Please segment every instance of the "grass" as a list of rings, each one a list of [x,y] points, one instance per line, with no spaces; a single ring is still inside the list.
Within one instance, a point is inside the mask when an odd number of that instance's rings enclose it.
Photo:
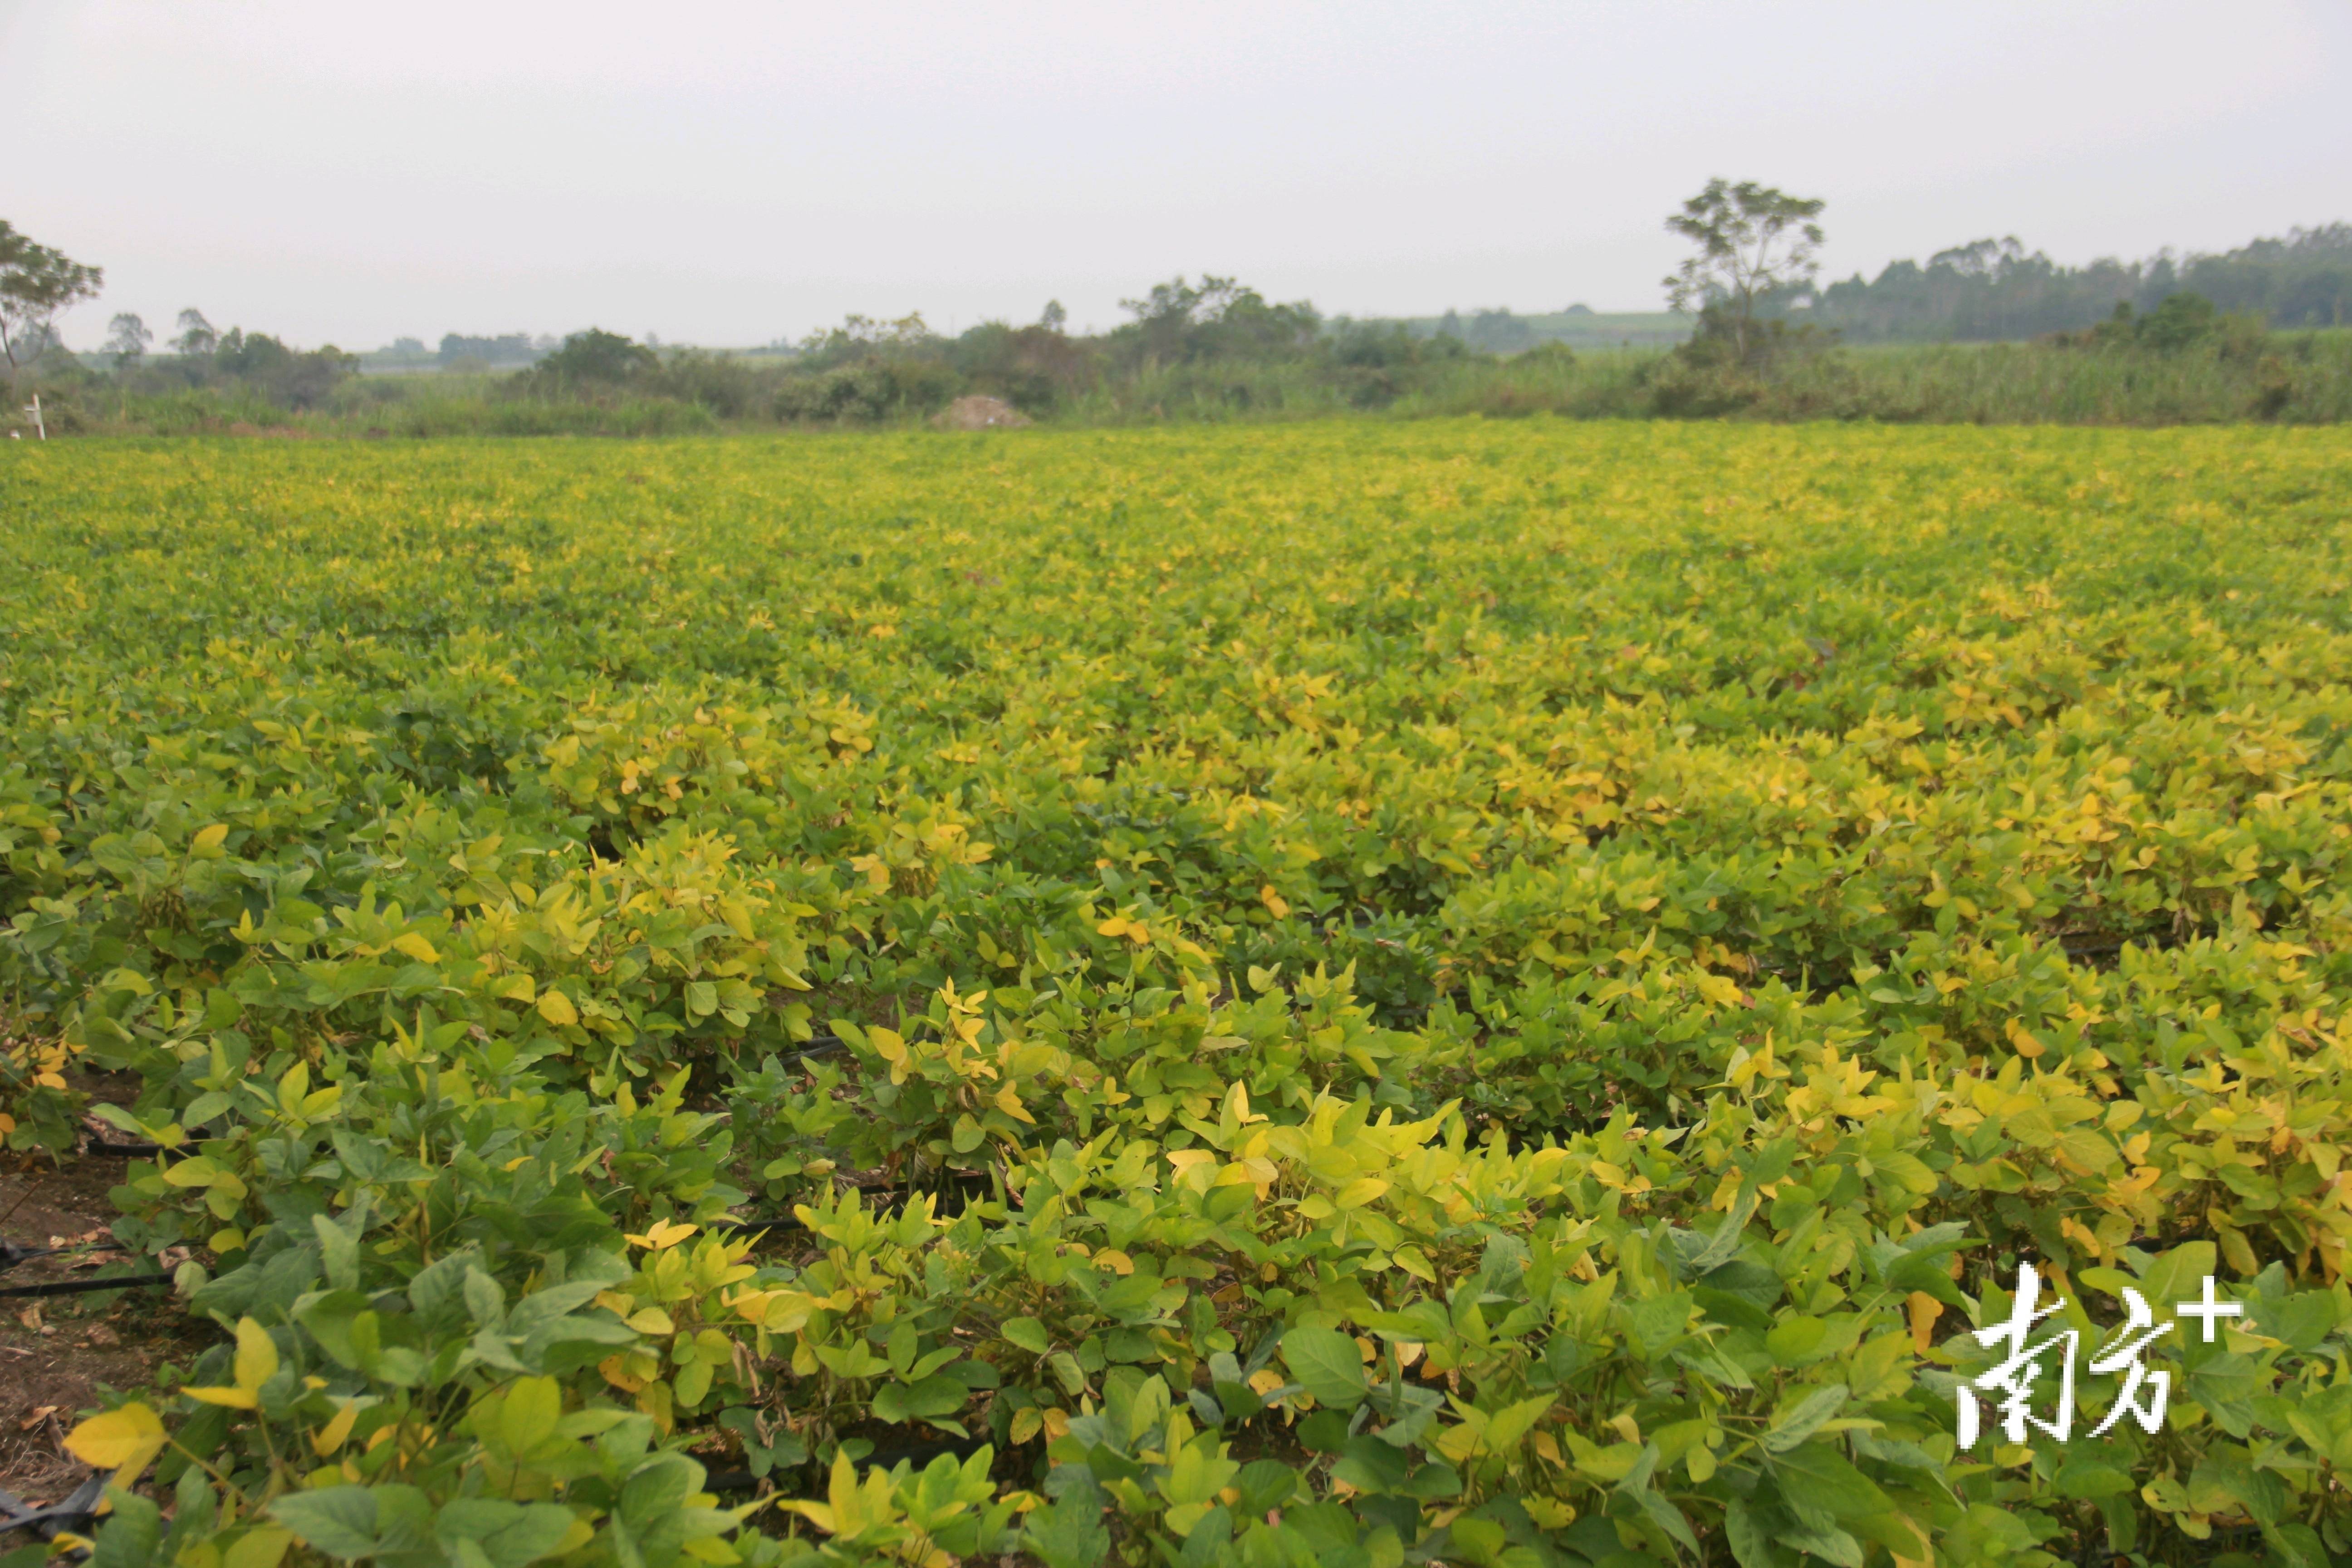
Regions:
[[[1573,353],[1552,347],[1515,356],[1360,366],[1312,359],[1156,363],[1107,377],[1036,413],[1041,422],[1083,427],[1283,421],[1335,416],[1423,417],[1549,415],[1568,419],[1668,417],[2027,425],[2336,424],[2352,417],[2352,330],[2274,334],[2249,353],[2199,346],[2176,353],[2029,344],[1871,346],[1832,349],[1767,377],[1695,371],[1671,350],[1634,348]],[[217,387],[159,396],[121,395],[97,380],[48,393],[50,429],[59,434],[279,434],[401,437],[601,435],[650,437],[774,426],[767,416],[730,419],[687,396],[626,392],[601,401],[551,401],[505,395],[503,376],[354,377],[318,407],[288,412],[250,391]],[[772,366],[751,369],[745,406],[766,410],[779,387],[796,384]],[[943,374],[933,391],[997,391]]]

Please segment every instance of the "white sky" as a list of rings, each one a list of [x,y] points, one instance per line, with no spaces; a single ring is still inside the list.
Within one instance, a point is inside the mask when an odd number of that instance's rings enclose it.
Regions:
[[[136,310],[163,333],[181,306],[301,342],[369,348],[403,335],[604,328],[712,344],[755,344],[840,318],[920,310],[941,330],[995,315],[1024,321],[1057,296],[1078,325],[1121,320],[1117,301],[1177,272],[1216,271],[1336,313],[1417,314],[1469,307],[1654,309],[1678,250],[1662,218],[1716,173],[1826,197],[1832,276],[2007,232],[2068,262],[2172,246],[2210,250],[2352,214],[2352,8],[2342,0],[1896,5],[1649,0],[1625,5],[989,4],[507,3],[0,0],[0,217],[108,272],[106,295],[65,321],[69,342],[93,347],[113,310]]]

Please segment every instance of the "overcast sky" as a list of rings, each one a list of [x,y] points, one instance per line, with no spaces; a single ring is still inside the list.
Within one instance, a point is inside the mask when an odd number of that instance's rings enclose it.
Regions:
[[[1336,313],[1423,315],[1454,307],[1654,309],[1677,250],[1662,216],[1717,173],[1824,197],[1833,276],[2009,232],[2063,260],[2204,247],[2352,216],[2352,6],[2343,2],[2104,3],[1474,5],[1138,4],[604,4],[0,0],[0,218],[107,271],[106,295],[65,321],[68,342],[92,347],[113,310],[137,310],[162,333],[181,306],[302,342],[370,348],[401,335],[604,328],[710,344],[756,344],[840,318],[920,310],[940,329],[993,316],[1024,321],[1059,297],[1077,325],[1120,320],[1118,300],[1176,272],[1216,271]]]

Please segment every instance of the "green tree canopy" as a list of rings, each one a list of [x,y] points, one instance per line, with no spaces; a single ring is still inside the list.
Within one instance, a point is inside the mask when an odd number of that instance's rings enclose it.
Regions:
[[[102,268],[77,262],[56,249],[35,241],[5,220],[0,220],[0,356],[5,356],[12,377],[40,356],[54,342],[53,318],[68,306],[97,296],[103,283]]]
[[[1746,363],[1754,339],[1757,301],[1760,297],[1811,279],[1816,269],[1814,257],[1824,237],[1815,219],[1826,205],[1822,199],[1793,197],[1776,188],[1748,181],[1733,184],[1717,177],[1666,220],[1666,228],[1696,245],[1698,250],[1663,280],[1671,308],[1684,311],[1696,310],[1720,323],[1732,339],[1738,361]]]

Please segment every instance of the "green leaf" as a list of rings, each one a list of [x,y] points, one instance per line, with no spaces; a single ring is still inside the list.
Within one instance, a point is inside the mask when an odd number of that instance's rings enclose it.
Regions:
[[[2266,1320],[2253,1323],[2254,1331],[2279,1339],[2299,1352],[2315,1349],[2337,1326],[2335,1299],[2328,1291],[2310,1290],[2289,1295],[2279,1309],[2267,1314]]]
[[[1865,1555],[1860,1542],[1845,1531],[1832,1527],[1820,1530],[1791,1529],[1780,1531],[1775,1538],[1778,1542],[1841,1568],[1865,1568]]]
[[[1360,1435],[1347,1439],[1340,1458],[1332,1466],[1331,1476],[1362,1492],[1379,1494],[1393,1491],[1404,1483],[1412,1469],[1409,1455],[1372,1436]]]
[[[307,1545],[328,1556],[348,1560],[372,1554],[377,1551],[377,1491],[362,1486],[347,1485],[287,1494],[272,1502],[268,1511]]]
[[[1828,1326],[1822,1319],[1803,1315],[1791,1315],[1774,1327],[1765,1337],[1765,1348],[1775,1363],[1784,1367],[1799,1365],[1814,1356],[1826,1338]]]
[[[1500,1454],[1515,1447],[1555,1402],[1553,1395],[1546,1394],[1510,1405],[1493,1416],[1482,1436],[1489,1452]]]
[[[1815,1510],[1842,1518],[1859,1518],[1887,1510],[1891,1505],[1884,1493],[1827,1442],[1810,1442],[1769,1458],[1769,1471],[1783,1494]]]
[[[892,1423],[951,1415],[961,1407],[971,1392],[961,1381],[943,1375],[933,1375],[914,1384],[893,1383],[883,1385],[874,1395],[872,1409],[877,1418]]]
[[[505,1292],[490,1275],[475,1267],[467,1271],[463,1284],[463,1298],[472,1321],[477,1326],[488,1329],[504,1327],[506,1320]]]
[[[520,1378],[509,1389],[500,1410],[500,1434],[510,1449],[520,1454],[556,1436],[563,1414],[561,1386],[554,1377]]]
[[[2078,1500],[2096,1499],[2129,1491],[2133,1486],[2131,1478],[2126,1472],[2103,1461],[2093,1459],[2077,1459],[2063,1464],[2052,1480],[2060,1496]]]
[[[1089,1484],[1066,1492],[1052,1508],[1036,1510],[1028,1517],[1022,1534],[1022,1544],[1050,1568],[1096,1568],[1108,1553],[1111,1539],[1101,1522],[1103,1509],[1102,1494]]]
[[[359,1232],[355,1229],[349,1229],[323,1213],[311,1215],[312,1230],[320,1244],[323,1267],[330,1285],[337,1289],[356,1290],[359,1286]]]
[[[571,1531],[575,1516],[568,1508],[553,1503],[519,1504],[493,1499],[463,1499],[446,1504],[435,1522],[435,1536],[454,1559],[469,1568],[520,1568],[555,1551]]]
[[[1001,1326],[1000,1332],[1008,1342],[1034,1354],[1044,1355],[1050,1351],[1051,1342],[1042,1322],[1037,1318],[1024,1316],[1006,1320]]]
[[[120,1486],[108,1488],[107,1498],[114,1511],[98,1528],[89,1562],[91,1568],[150,1568],[163,1534],[160,1510],[154,1502]],[[0,1556],[0,1568],[40,1568],[47,1550],[37,1542],[25,1552]]]
[[[1685,1337],[1695,1301],[1690,1292],[1677,1291],[1636,1304],[1628,1310],[1628,1321],[1638,1354],[1646,1359],[1656,1357]]]
[[[1360,1402],[1367,1391],[1359,1348],[1352,1338],[1331,1329],[1298,1327],[1289,1330],[1281,1341],[1280,1354],[1293,1376],[1319,1404],[1342,1409]]]
[[[1735,1497],[1727,1503],[1724,1525],[1726,1541],[1740,1568],[1780,1568],[1769,1539],[1744,1500]]]
[[[1760,1446],[1769,1453],[1779,1454],[1790,1451],[1812,1435],[1843,1405],[1850,1394],[1846,1385],[1837,1383],[1817,1390],[1793,1406],[1777,1415],[1770,1429],[1759,1437]]]

